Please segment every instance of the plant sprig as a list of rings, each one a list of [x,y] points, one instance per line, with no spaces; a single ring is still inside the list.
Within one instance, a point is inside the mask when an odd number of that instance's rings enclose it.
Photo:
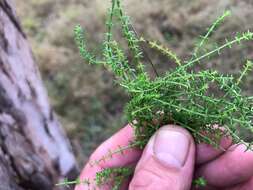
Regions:
[[[135,132],[135,140],[129,147],[135,147],[144,148],[152,135],[162,126],[166,124],[177,124],[189,130],[195,138],[196,142],[203,142],[218,147],[221,139],[225,136],[230,136],[234,143],[243,143],[248,149],[252,150],[251,143],[245,142],[238,132],[240,127],[246,129],[252,133],[253,131],[252,123],[253,117],[253,97],[248,97],[243,95],[240,85],[243,78],[249,73],[253,66],[252,61],[248,60],[240,74],[239,78],[233,75],[223,74],[215,70],[206,70],[194,71],[193,67],[197,64],[212,56],[221,54],[224,49],[232,48],[234,45],[253,40],[253,33],[249,31],[242,33],[238,33],[234,38],[226,39],[224,43],[215,47],[207,52],[201,53],[200,49],[207,43],[210,36],[218,27],[232,12],[227,11],[221,16],[208,28],[207,32],[196,46],[189,60],[182,61],[178,56],[163,45],[158,44],[157,42],[138,37],[131,26],[129,17],[125,13],[121,4],[121,0],[112,0],[112,6],[108,13],[108,18],[106,24],[107,28],[107,32],[105,36],[102,60],[98,60],[88,51],[82,27],[78,25],[75,29],[75,39],[81,55],[85,61],[91,64],[99,65],[103,64],[115,74],[117,83],[124,88],[131,98],[125,109],[125,113]],[[150,78],[144,67],[143,53],[140,46],[144,41],[154,50],[166,56],[178,65],[175,69],[167,72],[164,76],[158,76],[154,79]],[[113,178],[115,184],[113,189],[119,189],[124,177],[128,177],[132,171],[125,168],[109,168],[97,174],[96,180],[98,185],[102,185]],[[127,43],[133,59],[128,59],[124,52],[117,42],[113,39],[113,27],[115,22],[121,23],[122,35]],[[202,186],[205,182],[202,180],[197,183]],[[159,122],[153,123],[154,119]],[[223,127],[222,131],[218,126]]]

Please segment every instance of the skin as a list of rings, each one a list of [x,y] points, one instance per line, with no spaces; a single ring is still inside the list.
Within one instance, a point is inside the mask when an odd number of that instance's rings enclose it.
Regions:
[[[233,145],[228,137],[221,140],[220,146],[227,151],[215,149],[209,145],[201,144],[196,145],[188,131],[177,126],[165,126],[158,130],[171,130],[185,135],[189,142],[189,146],[187,149],[187,155],[183,163],[180,167],[176,167],[164,164],[157,160],[153,154],[150,147],[152,147],[155,142],[155,135],[151,139],[144,151],[136,149],[130,149],[123,151],[123,154],[119,153],[114,155],[110,158],[93,165],[90,163],[95,160],[99,160],[105,155],[107,155],[109,150],[117,150],[119,146],[123,147],[128,145],[133,139],[134,134],[132,128],[128,125],[98,147],[96,151],[91,155],[89,163],[84,168],[80,176],[81,179],[94,179],[97,172],[105,168],[128,166],[136,166],[135,172],[132,178],[127,180],[121,190],[147,190],[152,189],[161,190],[165,189],[178,190],[196,190],[196,187],[191,187],[192,179],[202,176],[207,180],[208,185],[201,189],[208,190],[253,190],[253,151],[247,151],[246,153],[244,145]],[[84,184],[76,186],[75,190],[87,190],[92,189],[109,190],[112,185],[108,184],[102,187],[97,187],[92,183],[88,186]]]

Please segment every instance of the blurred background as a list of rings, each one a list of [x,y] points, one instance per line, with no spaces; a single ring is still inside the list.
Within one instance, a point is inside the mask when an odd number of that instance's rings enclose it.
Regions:
[[[22,1],[16,0],[17,13],[30,42],[36,61],[39,66],[53,106],[57,113],[70,139],[80,166],[86,161],[89,155],[98,145],[121,127],[126,124],[126,119],[123,114],[125,104],[128,100],[128,96],[115,84],[113,75],[105,69],[88,65],[81,60],[73,39],[73,30],[75,25],[80,24],[85,28],[90,49],[97,54],[99,54],[105,31],[105,21],[107,9],[110,5],[110,0],[28,0]],[[153,39],[165,44],[182,58],[189,57],[199,35],[204,35],[208,26],[227,9],[232,10],[232,16],[223,23],[215,33],[211,36],[210,40],[220,42],[226,37],[234,36],[238,32],[253,30],[253,0],[152,0],[123,0],[125,7],[137,32],[148,39]],[[253,59],[253,42],[245,43],[245,44],[223,52],[221,56],[214,58],[200,65],[196,69],[207,68],[215,68],[225,73],[239,74],[240,70],[247,59]],[[147,51],[160,75],[165,71],[173,68],[173,64],[162,56],[148,50]],[[251,74],[244,83],[245,93],[253,93],[253,74]],[[154,75],[149,66],[146,67],[150,75]]]

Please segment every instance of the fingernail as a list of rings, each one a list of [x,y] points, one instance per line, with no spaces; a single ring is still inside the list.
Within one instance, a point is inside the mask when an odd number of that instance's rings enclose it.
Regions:
[[[180,168],[184,166],[186,159],[188,155],[190,142],[190,138],[188,137],[184,134],[179,131],[175,131],[168,129],[162,129],[156,134],[153,148],[154,154],[157,159],[164,165],[168,167],[171,167]]]

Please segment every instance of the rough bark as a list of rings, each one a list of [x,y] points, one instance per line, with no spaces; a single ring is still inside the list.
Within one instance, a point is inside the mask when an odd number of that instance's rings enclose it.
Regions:
[[[54,184],[64,177],[75,178],[77,173],[75,160],[69,143],[52,109],[49,105],[47,94],[45,90],[37,67],[34,62],[31,51],[24,34],[15,15],[11,2],[8,0],[0,0],[0,190],[47,190],[56,189]]]

